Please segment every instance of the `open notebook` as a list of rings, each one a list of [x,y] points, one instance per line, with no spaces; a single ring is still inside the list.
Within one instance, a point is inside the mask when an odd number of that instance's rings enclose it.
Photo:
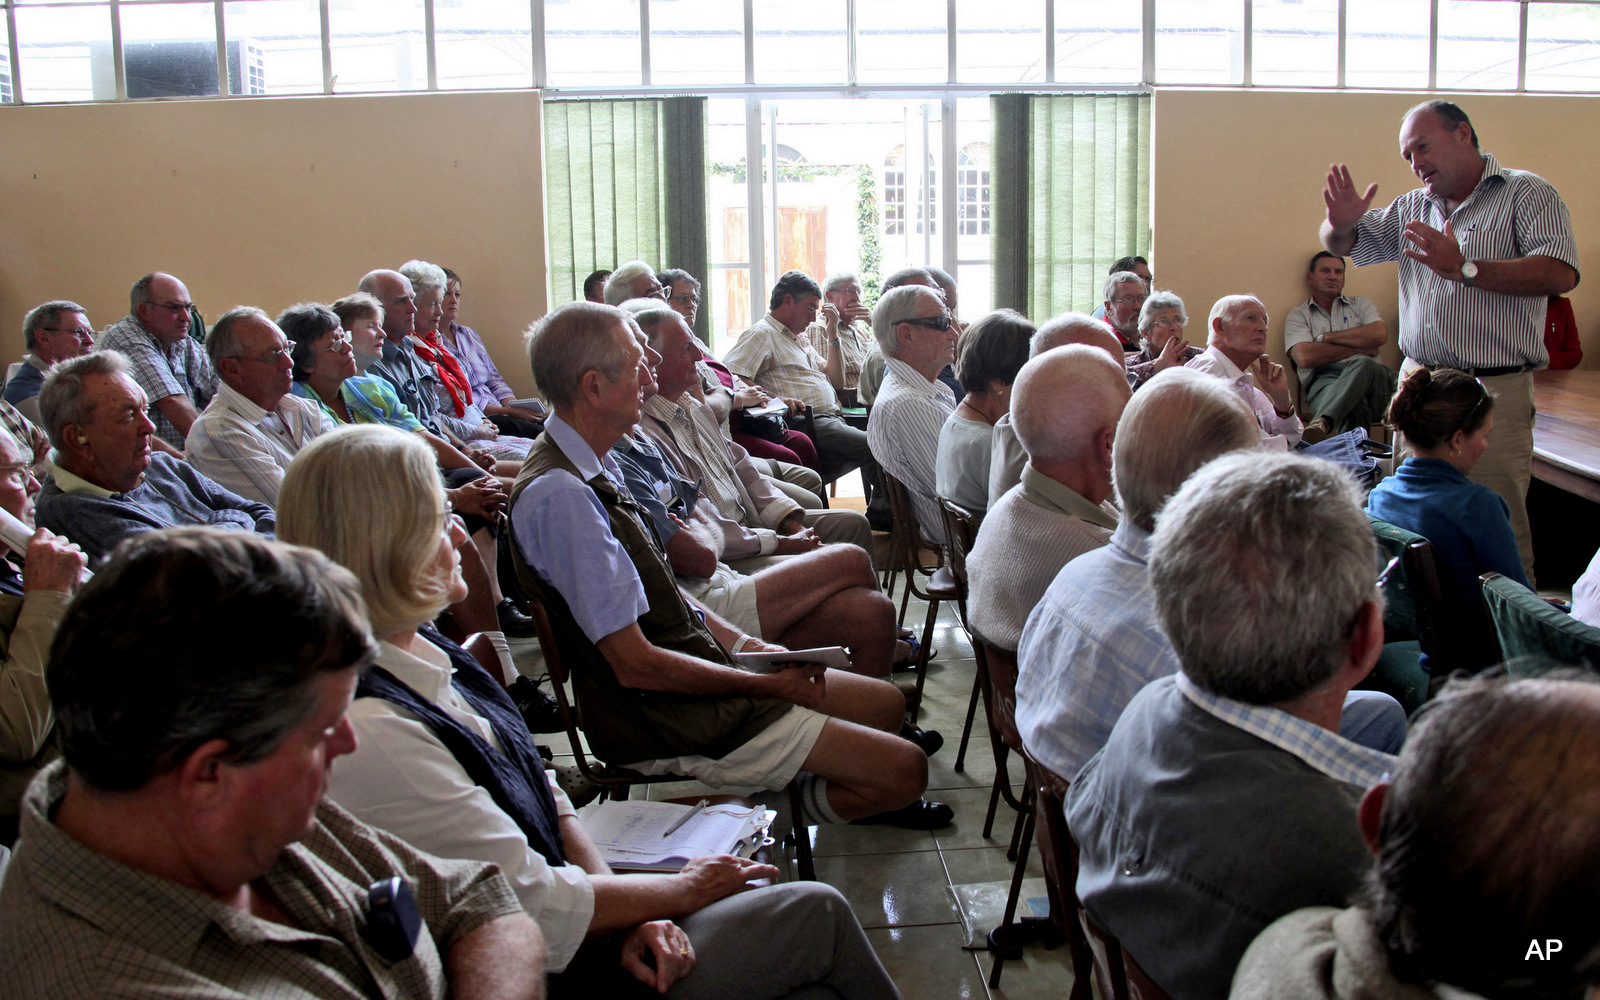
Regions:
[[[613,800],[591,803],[579,812],[580,821],[606,862],[615,869],[677,871],[693,858],[711,855],[732,854],[747,857],[769,842],[766,833],[777,813],[759,805],[752,808],[733,803],[708,806],[669,836],[662,835],[676,822],[696,808],[692,805],[653,801]]]

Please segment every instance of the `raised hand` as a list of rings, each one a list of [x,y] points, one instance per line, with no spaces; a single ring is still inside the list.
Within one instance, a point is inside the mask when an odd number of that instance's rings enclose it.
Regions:
[[[1404,248],[1405,255],[1420,262],[1447,280],[1459,280],[1462,266],[1466,260],[1454,233],[1452,224],[1447,219],[1443,233],[1417,221],[1407,223],[1404,232],[1405,239],[1412,245]]]
[[[1292,400],[1289,393],[1287,372],[1283,366],[1271,361],[1268,355],[1262,354],[1253,366],[1259,386],[1269,397],[1278,412],[1282,413],[1292,409]]]
[[[1153,364],[1153,371],[1158,372],[1183,364],[1183,354],[1188,345],[1181,334],[1170,338],[1163,347]]]
[[[1323,195],[1327,211],[1327,222],[1336,233],[1346,233],[1353,230],[1358,220],[1369,209],[1378,189],[1377,183],[1369,185],[1364,194],[1359,194],[1348,169],[1345,164],[1332,164],[1329,169]]]

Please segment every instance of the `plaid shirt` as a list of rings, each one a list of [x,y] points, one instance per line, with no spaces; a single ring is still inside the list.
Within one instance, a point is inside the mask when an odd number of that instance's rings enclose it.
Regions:
[[[1178,689],[1192,703],[1203,711],[1296,757],[1312,768],[1334,779],[1363,788],[1378,784],[1395,768],[1398,758],[1354,743],[1322,727],[1277,709],[1238,702],[1200,690],[1180,670],[1176,679]]]
[[[841,323],[838,327],[838,349],[841,355],[841,388],[856,390],[863,364],[875,345],[875,338],[868,323]],[[825,323],[817,322],[806,328],[805,339],[811,348],[826,362],[835,347],[827,339]]]
[[[444,998],[448,992],[443,959],[452,944],[485,922],[523,910],[519,901],[493,865],[436,859],[385,833],[363,825],[335,805],[322,803],[310,834],[283,849],[273,866],[260,879],[299,927],[286,926],[243,913],[207,895],[100,855],[57,828],[49,818],[65,794],[68,770],[58,761],[36,778],[25,800],[21,839],[0,894],[0,996],[40,998],[96,998],[110,996],[189,996],[253,998]],[[374,880],[406,875],[426,926],[411,957],[393,964],[377,955],[362,937],[367,888]]]
[[[148,415],[155,426],[155,434],[180,450],[185,446],[185,437],[157,407],[159,401],[177,395],[188,396],[198,414],[206,408],[216,390],[218,379],[202,346],[190,337],[183,337],[169,347],[164,347],[156,337],[147,331],[134,315],[129,315],[106,329],[97,340],[97,349],[117,350],[129,360],[135,380],[148,397]]]

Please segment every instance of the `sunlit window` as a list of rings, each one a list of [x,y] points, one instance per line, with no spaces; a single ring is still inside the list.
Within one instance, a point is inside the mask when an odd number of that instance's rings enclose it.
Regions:
[[[988,143],[974,142],[962,147],[958,155],[956,182],[957,188],[957,231],[960,236],[989,235],[991,206],[990,193],[990,151]]]

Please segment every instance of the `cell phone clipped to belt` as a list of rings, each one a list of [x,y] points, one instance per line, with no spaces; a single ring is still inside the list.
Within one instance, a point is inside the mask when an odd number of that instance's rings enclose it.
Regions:
[[[411,956],[422,927],[422,920],[408,882],[404,877],[395,876],[373,882],[367,892],[367,922],[363,932],[364,939],[380,955],[390,962],[398,962]]]

